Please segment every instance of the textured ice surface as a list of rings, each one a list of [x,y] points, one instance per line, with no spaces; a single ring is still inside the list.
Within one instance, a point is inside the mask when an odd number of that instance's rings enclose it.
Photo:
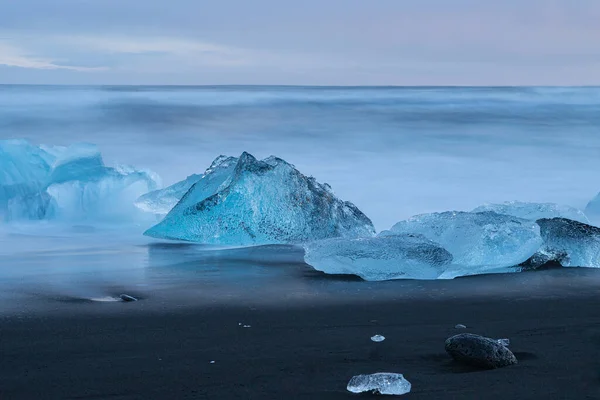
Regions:
[[[198,182],[203,176],[198,174],[194,174],[189,176],[184,180],[176,183],[166,188],[152,191],[141,196],[136,200],[135,205],[143,211],[158,214],[166,214],[174,207],[196,182]]]
[[[247,245],[285,243],[298,243],[332,237],[374,236],[374,228],[370,220],[351,203],[341,201],[335,197],[328,185],[319,184],[314,178],[304,176],[290,164],[273,156],[260,162],[248,153],[243,153],[233,165],[233,157],[217,163],[217,167],[198,181],[160,223],[146,231],[146,235],[160,238],[186,240],[211,244],[234,245]]]
[[[506,347],[509,347],[510,345],[510,339],[506,338],[501,338],[503,339],[496,339],[497,342],[502,345]]]
[[[374,373],[376,374],[354,376],[349,382],[347,386],[347,390],[353,393],[361,393],[368,392],[385,395],[400,395],[408,393],[411,391],[411,384],[402,374],[394,373]]]
[[[569,267],[587,267],[600,268],[600,228],[572,220],[561,218],[555,218],[551,219],[540,219],[537,222],[541,229],[541,235],[544,241],[544,244],[540,252],[546,256],[550,260],[559,262],[562,266]]]
[[[229,157],[221,155],[215,159],[209,168],[201,175],[196,174],[189,177],[166,188],[150,192],[141,196],[136,202],[136,206],[145,211],[160,214],[166,214],[185,196],[185,201],[180,206],[193,205],[215,194],[217,190],[233,172],[238,159],[234,157]]]
[[[452,255],[439,245],[418,234],[399,234],[394,235],[355,239],[337,238],[318,241],[305,244],[305,262],[314,268],[329,274],[351,274],[359,276],[366,280],[375,281],[395,279],[436,279],[449,267],[452,260]]]
[[[157,188],[156,177],[150,172],[137,170],[131,167],[122,166],[115,168],[105,166],[99,152],[94,145],[78,145],[67,148],[58,158],[52,170],[50,177],[50,183],[46,190],[56,203],[56,217],[61,219],[78,220],[120,221],[136,219],[138,211],[134,204],[135,200],[142,194]]]
[[[0,220],[62,218],[74,220],[103,219],[123,220],[132,218],[136,212],[132,202],[141,194],[156,188],[156,176],[147,171],[139,171],[129,167],[110,168],[105,166],[99,151],[96,146],[89,144],[80,144],[64,147],[33,146],[24,141],[0,141]]]
[[[580,210],[572,207],[553,203],[534,203],[514,201],[510,201],[498,204],[486,204],[476,208],[471,212],[484,212],[489,211],[535,221],[542,218],[552,218],[561,217],[585,223],[590,223],[585,214]]]
[[[453,266],[446,271],[440,278],[448,278],[467,275],[497,272],[510,272],[518,270],[515,266],[530,258],[542,246],[542,240],[539,227],[535,222],[511,216],[489,212],[445,212],[419,215],[398,223],[392,227],[390,231],[381,232],[380,236],[402,233],[408,233],[421,234],[440,245],[451,253],[453,257]]]
[[[598,193],[598,195],[593,198],[587,205],[585,209],[585,214],[589,217],[591,221],[597,225],[600,225],[600,193]]]
[[[45,201],[42,193],[53,161],[53,157],[41,149],[22,140],[5,140],[0,142],[0,221],[13,219],[27,216],[31,214],[36,216],[40,208],[36,202],[38,198],[40,207]],[[30,212],[24,208],[28,204],[32,204],[36,210]]]

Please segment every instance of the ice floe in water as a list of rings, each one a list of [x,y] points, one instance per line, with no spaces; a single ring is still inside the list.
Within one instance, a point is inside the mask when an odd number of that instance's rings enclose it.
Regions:
[[[377,281],[403,278],[408,279],[436,279],[448,268],[452,261],[452,255],[439,245],[418,234],[399,234],[386,236],[353,239],[337,238],[311,242],[304,245],[305,251],[304,261],[317,270],[330,274],[351,274],[359,276],[366,280]]]
[[[276,157],[270,157],[261,161],[244,152],[238,159],[224,167],[222,162],[216,161],[217,167],[214,172],[206,173],[204,177],[192,186],[179,202],[160,223],[146,231],[146,235],[158,238],[182,240],[221,245],[248,245],[298,243],[334,237],[374,236],[374,227],[370,220],[352,204],[336,198],[328,185],[318,183],[314,178],[304,176],[292,165]]]
[[[352,377],[347,386],[347,390],[353,393],[359,393],[370,392],[375,394],[390,395],[402,395],[411,392],[411,384],[402,374],[394,373],[374,373],[376,374],[364,375],[359,375]]]
[[[500,214],[510,215],[516,217],[535,221],[544,218],[554,218],[559,217],[566,218],[584,223],[590,223],[583,211],[569,206],[552,203],[535,203],[515,201],[509,201],[504,203],[494,204],[486,204],[473,209],[473,213],[491,211]]]
[[[542,246],[542,239],[540,235],[540,227],[533,221],[493,212],[453,212],[447,212],[418,215],[394,225],[391,230],[382,232],[379,236],[386,236],[398,234],[420,234],[449,251],[453,257],[452,265],[439,278],[446,278],[477,274],[503,272],[513,272],[518,270],[515,266],[529,259]]]
[[[132,204],[139,195],[157,187],[157,176],[150,172],[123,166],[114,168],[105,166],[99,151],[96,146],[89,144],[77,144],[67,147],[32,146],[25,141],[0,141],[0,220],[36,219],[99,220],[110,220],[117,221],[128,220],[136,216],[137,209]]]

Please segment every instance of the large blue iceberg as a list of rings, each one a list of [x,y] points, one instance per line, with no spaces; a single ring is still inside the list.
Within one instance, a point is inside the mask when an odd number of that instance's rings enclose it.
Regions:
[[[509,201],[504,203],[494,204],[486,204],[475,208],[472,212],[476,213],[489,211],[534,221],[545,218],[565,218],[585,223],[590,223],[585,214],[580,210],[569,206],[552,203],[537,203],[514,201]]]
[[[302,174],[292,165],[274,156],[260,161],[245,152],[238,158],[219,157],[199,182],[194,184],[178,203],[161,222],[144,233],[151,237],[190,241],[221,245],[244,245],[297,243],[334,237],[348,237],[373,236],[375,231],[372,222],[351,203],[342,201],[335,197],[330,187]]]
[[[398,279],[437,279],[450,267],[452,260],[452,255],[439,245],[421,235],[401,234],[395,235],[353,239],[341,238],[335,238],[312,242],[305,244],[305,262],[317,270],[330,274],[345,274],[356,275],[366,280],[375,281]]]
[[[89,144],[78,144],[67,147],[34,146],[23,140],[0,141],[0,220],[37,219],[64,219],[78,221],[90,220],[115,221],[129,220],[137,216],[137,209],[132,205],[139,195],[157,188],[156,176],[151,172],[137,170],[131,167],[119,167],[113,168],[105,166],[97,147]]]

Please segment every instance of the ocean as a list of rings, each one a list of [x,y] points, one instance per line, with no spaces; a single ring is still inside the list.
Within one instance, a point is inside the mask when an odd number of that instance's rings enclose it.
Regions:
[[[245,150],[260,158],[276,155],[295,165],[299,170],[331,185],[338,197],[353,202],[372,219],[378,230],[386,229],[396,222],[419,213],[452,210],[470,210],[484,203],[513,200],[560,203],[581,208],[600,190],[600,87],[497,87],[378,87],[166,86],[40,86],[2,85],[0,89],[0,139],[23,138],[36,144],[67,145],[76,142],[90,142],[99,145],[107,164],[128,164],[156,171],[165,186],[205,170],[217,155],[238,155]]]
[[[581,208],[600,190],[600,87],[412,87],[132,86],[64,86],[0,85],[0,139],[25,139],[34,144],[67,145],[80,141],[98,144],[107,165],[126,164],[155,171],[166,186],[195,173],[202,173],[219,154],[238,156],[245,150],[259,158],[276,155],[295,165],[301,171],[331,185],[338,197],[353,202],[382,230],[403,219],[419,213],[452,210],[470,210],[486,202],[519,201],[554,202]],[[197,246],[169,245],[140,235],[148,226],[96,230],[92,227],[59,227],[41,222],[0,228],[0,298],[34,294],[43,299],[104,299],[124,291],[153,297],[162,289],[173,291],[201,282],[204,292],[234,298],[250,284],[257,294],[286,282],[286,287],[300,299],[320,290],[322,281],[294,275],[297,268],[303,268],[302,255],[292,249],[266,250],[258,256],[244,252],[214,253]],[[363,287],[355,283],[339,285],[340,290],[360,291]],[[20,307],[17,303],[3,302],[3,308]],[[383,285],[406,285],[398,283],[379,283]]]

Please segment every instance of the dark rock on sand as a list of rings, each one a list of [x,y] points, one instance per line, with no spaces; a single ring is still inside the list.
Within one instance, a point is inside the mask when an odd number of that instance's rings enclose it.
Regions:
[[[488,369],[498,368],[516,364],[517,360],[513,353],[507,348],[493,339],[469,333],[463,333],[448,338],[445,343],[445,350],[456,361],[473,366]]]

